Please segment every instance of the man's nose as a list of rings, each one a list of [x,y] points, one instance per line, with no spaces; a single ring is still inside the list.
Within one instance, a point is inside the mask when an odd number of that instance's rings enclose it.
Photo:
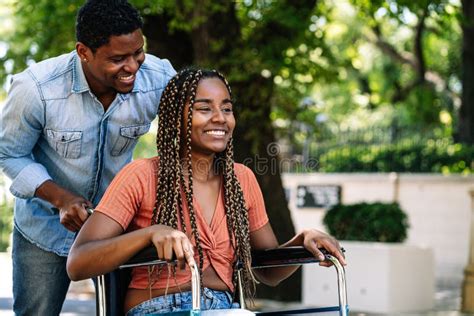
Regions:
[[[130,56],[127,60],[124,67],[124,70],[130,73],[136,73],[138,70],[140,66],[140,64],[137,59],[133,56]]]

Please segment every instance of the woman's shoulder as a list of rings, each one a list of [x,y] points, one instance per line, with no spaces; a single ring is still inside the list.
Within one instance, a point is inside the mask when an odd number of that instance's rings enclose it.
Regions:
[[[119,186],[133,186],[148,183],[155,180],[158,169],[158,160],[157,156],[152,158],[143,158],[134,160],[122,168],[117,175],[113,178],[112,184]]]
[[[237,176],[241,175],[250,174],[248,173],[253,174],[252,170],[245,165],[240,163],[234,163],[234,171]]]
[[[150,158],[142,158],[134,160],[128,164],[123,168],[122,172],[139,172],[141,171],[148,172],[151,170],[156,170],[158,169],[159,159],[158,157],[154,157]]]
[[[250,168],[243,164],[238,163],[234,163],[234,172],[241,185],[246,186],[255,184],[256,180],[254,173]]]

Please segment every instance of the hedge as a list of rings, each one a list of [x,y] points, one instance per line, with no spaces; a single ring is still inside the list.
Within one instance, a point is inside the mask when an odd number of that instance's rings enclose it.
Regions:
[[[397,203],[383,203],[378,202],[374,203],[361,203],[346,205],[341,204],[334,206],[328,210],[324,217],[323,222],[331,235],[340,240],[370,241],[375,242],[403,242],[407,237],[407,231],[409,226],[407,216],[401,209]]]
[[[401,143],[394,145],[345,145],[325,150],[320,149],[315,154],[319,162],[319,172],[393,172],[434,173],[461,173],[468,174],[474,172],[474,146],[465,145],[452,143],[446,140],[441,139],[439,140],[429,140],[422,144],[414,144],[409,142]]]

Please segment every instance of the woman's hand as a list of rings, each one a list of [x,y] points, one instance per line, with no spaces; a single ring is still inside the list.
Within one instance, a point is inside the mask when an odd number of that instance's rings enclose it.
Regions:
[[[331,266],[332,262],[324,261],[325,257],[318,248],[324,248],[332,255],[338,259],[341,264],[346,265],[345,259],[340,249],[338,241],[334,238],[320,231],[313,229],[307,229],[296,235],[289,241],[279,246],[270,224],[268,223],[261,228],[250,233],[250,237],[251,245],[254,250],[271,249],[279,247],[303,246],[315,256],[319,260],[321,266]],[[268,285],[275,286],[295,272],[299,266],[284,266],[262,269],[256,269],[253,271],[259,280]]]
[[[191,266],[195,264],[193,246],[187,236],[183,232],[164,225],[154,225],[150,227],[151,231],[151,235],[150,237],[151,241],[156,248],[159,259],[169,261],[177,259],[179,268],[184,269],[186,266],[186,262]]]
[[[317,248],[323,248],[327,250],[330,254],[337,258],[342,265],[346,265],[345,259],[338,241],[331,236],[320,231],[313,229],[307,229],[300,233],[300,238],[302,238],[302,245],[309,251],[317,258],[321,260],[320,265],[323,266],[331,266],[332,262],[324,261],[325,257],[324,254]]]

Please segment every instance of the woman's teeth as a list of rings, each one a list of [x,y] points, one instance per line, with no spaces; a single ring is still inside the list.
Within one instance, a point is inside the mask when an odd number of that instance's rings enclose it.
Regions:
[[[206,134],[214,135],[219,136],[223,136],[225,135],[225,131],[219,130],[212,130],[210,131],[206,131]]]

